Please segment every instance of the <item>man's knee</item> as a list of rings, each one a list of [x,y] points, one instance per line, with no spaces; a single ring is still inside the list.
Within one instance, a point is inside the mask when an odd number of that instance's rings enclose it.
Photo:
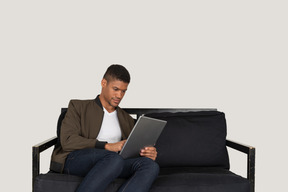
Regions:
[[[113,160],[115,162],[119,164],[124,165],[124,159],[118,154],[114,152],[112,152],[109,156],[109,158]]]
[[[151,159],[146,157],[143,157],[139,159],[142,162],[139,165],[142,167],[140,168],[147,170],[151,174],[155,175],[155,176],[159,174],[159,170],[160,170],[159,166],[156,162]]]
[[[114,152],[107,151],[107,152],[104,158],[105,161],[109,162],[109,166],[110,164],[111,168],[114,167],[115,169],[119,169],[120,171],[121,172],[123,168],[124,164],[124,159],[118,154]]]
[[[148,159],[149,163],[149,166],[151,170],[153,170],[156,175],[160,174],[159,173],[160,168],[159,167],[158,163],[157,163],[151,159],[149,158],[145,158]]]

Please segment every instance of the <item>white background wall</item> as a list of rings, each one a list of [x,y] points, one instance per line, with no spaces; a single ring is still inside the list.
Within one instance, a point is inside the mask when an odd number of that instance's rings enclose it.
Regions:
[[[99,92],[101,77],[108,66],[113,63],[119,63],[127,67],[131,74],[132,80],[125,98],[121,103],[121,107],[212,107],[225,112],[228,125],[228,138],[256,147],[256,192],[285,191],[287,176],[287,123],[287,60],[288,42],[287,13],[288,1],[187,1],[181,0],[147,1],[12,1],[0,1],[0,29],[1,98],[0,102],[1,110],[1,176],[5,178],[0,187],[9,191],[31,191],[32,163],[32,146],[55,135],[57,120],[61,107],[66,107],[71,98],[86,99],[94,98]],[[245,177],[245,157],[230,150],[232,169]],[[41,172],[47,171],[51,152],[45,152],[42,157]]]

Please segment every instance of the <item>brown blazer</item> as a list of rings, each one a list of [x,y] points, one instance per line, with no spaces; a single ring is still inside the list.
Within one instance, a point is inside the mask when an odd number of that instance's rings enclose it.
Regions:
[[[101,127],[104,114],[102,105],[100,101],[99,96],[93,100],[71,100],[69,104],[67,112],[65,118],[63,119],[61,128],[60,135],[61,146],[54,149],[51,159],[50,170],[57,172],[62,172],[67,155],[72,151],[87,148],[100,148],[104,149],[106,142],[101,142],[96,139],[99,133]],[[119,107],[117,107],[117,113],[122,134],[122,139],[127,139],[134,125],[134,120],[129,114],[124,111]]]

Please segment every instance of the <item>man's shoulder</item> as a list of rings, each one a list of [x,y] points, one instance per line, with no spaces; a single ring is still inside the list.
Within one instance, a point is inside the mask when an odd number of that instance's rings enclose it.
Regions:
[[[79,100],[81,99],[71,99],[69,103],[69,104],[68,108],[72,108],[71,107],[79,109],[83,109],[92,108],[90,107],[95,108],[95,107],[97,108],[99,107],[100,108],[95,101],[95,99]]]
[[[129,115],[127,112],[120,107],[118,105],[117,109],[117,113],[122,113],[126,115]]]
[[[96,101],[93,99],[79,100],[81,99],[72,99],[71,98],[70,103],[81,104],[88,104]]]
[[[126,111],[119,107],[117,107],[117,113],[120,114],[126,118],[131,119],[129,120],[133,120],[133,119],[130,114],[126,112]]]

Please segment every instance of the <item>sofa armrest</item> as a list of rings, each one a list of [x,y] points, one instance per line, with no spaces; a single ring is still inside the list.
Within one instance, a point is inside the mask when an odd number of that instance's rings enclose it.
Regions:
[[[57,137],[56,136],[33,146],[32,149],[32,183],[32,187],[33,189],[35,178],[39,175],[40,169],[40,153],[53,146],[56,145],[57,141]]]
[[[244,153],[247,154],[247,178],[250,182],[250,192],[254,192],[255,190],[255,147],[254,147],[247,145],[241,144],[237,142],[233,141],[227,139],[226,142],[226,146],[230,147],[231,148]]]

